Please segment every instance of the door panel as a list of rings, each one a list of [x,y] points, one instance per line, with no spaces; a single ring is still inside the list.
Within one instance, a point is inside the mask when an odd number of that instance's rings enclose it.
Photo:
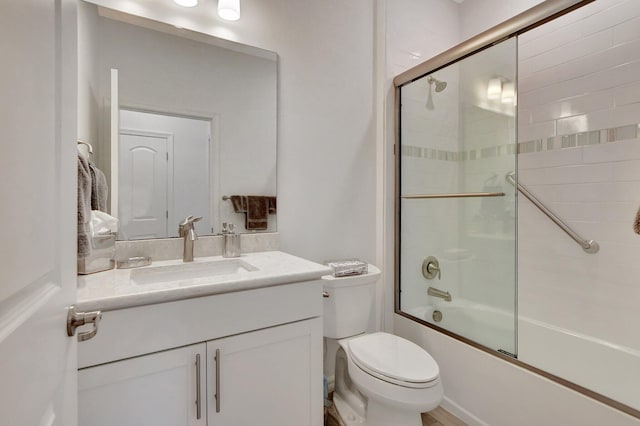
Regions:
[[[322,379],[321,321],[318,318],[239,335],[214,341],[207,342],[208,372],[208,413],[211,425],[315,426],[322,424],[322,408],[321,383]],[[216,380],[219,386],[219,407],[216,407]],[[215,359],[217,349],[219,357]]]
[[[203,343],[83,369],[79,373],[79,425],[84,426],[136,426],[143,425],[166,426],[206,426],[206,394],[205,381],[206,361],[205,352],[207,346]],[[198,419],[196,401],[197,397],[198,373],[199,375],[201,410]],[[196,365],[197,355],[200,360],[200,369]]]
[[[169,180],[168,153],[168,147],[170,143],[170,135],[153,136],[142,133],[137,133],[120,132],[119,174],[119,197],[120,239],[130,240],[167,237],[168,209],[168,184]]]
[[[2,48],[3,65],[0,69],[0,83],[3,96],[0,105],[0,159],[0,195],[2,199],[0,222],[4,225],[0,253],[2,269],[0,280],[0,420],[1,424],[26,426],[55,425],[72,426],[76,424],[76,341],[65,334],[66,307],[75,301],[76,277],[76,92],[76,2],[69,0],[25,0],[2,3],[0,15],[0,37]]]

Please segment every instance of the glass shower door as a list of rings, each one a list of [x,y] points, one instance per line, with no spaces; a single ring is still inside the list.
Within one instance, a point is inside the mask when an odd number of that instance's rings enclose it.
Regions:
[[[512,38],[415,80],[400,87],[400,114],[398,164],[399,189],[397,193],[399,213],[397,227],[398,243],[398,311],[462,337],[512,356],[516,357],[516,220],[515,188],[505,177],[516,170],[516,40]]]

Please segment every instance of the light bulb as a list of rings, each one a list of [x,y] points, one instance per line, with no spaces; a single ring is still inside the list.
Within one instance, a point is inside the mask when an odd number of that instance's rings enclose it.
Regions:
[[[174,0],[175,3],[181,6],[186,7],[193,7],[197,5],[198,4],[198,0]]]
[[[495,100],[500,98],[501,97],[502,87],[502,80],[499,78],[494,78],[490,80],[489,81],[489,82],[487,90],[487,99],[491,100]]]
[[[240,19],[240,0],[218,0],[218,6],[217,8],[218,14],[222,19],[230,21],[236,21]]]
[[[510,83],[505,83],[503,87],[501,97],[501,102],[504,104],[514,103],[515,93],[515,86],[513,82],[508,82]]]

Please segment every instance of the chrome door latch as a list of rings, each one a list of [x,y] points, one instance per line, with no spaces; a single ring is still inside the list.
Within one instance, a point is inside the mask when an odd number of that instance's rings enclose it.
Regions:
[[[78,341],[85,341],[94,337],[98,331],[98,324],[102,317],[102,311],[82,312],[77,312],[75,304],[68,308],[67,323],[67,332],[68,336],[74,336],[77,328],[86,324],[93,324],[93,327],[90,331],[78,333],[77,337]]]

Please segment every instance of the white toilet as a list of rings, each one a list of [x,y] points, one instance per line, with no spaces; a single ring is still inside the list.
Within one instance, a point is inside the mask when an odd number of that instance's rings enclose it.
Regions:
[[[420,413],[435,409],[442,400],[443,392],[438,366],[432,357],[419,346],[403,338],[386,333],[365,334],[374,303],[375,285],[380,275],[380,270],[370,264],[368,274],[338,278],[331,276],[323,276],[324,297],[324,337],[338,339],[339,347],[336,355],[334,403],[341,418],[347,426],[363,425],[370,426],[422,426]]]

